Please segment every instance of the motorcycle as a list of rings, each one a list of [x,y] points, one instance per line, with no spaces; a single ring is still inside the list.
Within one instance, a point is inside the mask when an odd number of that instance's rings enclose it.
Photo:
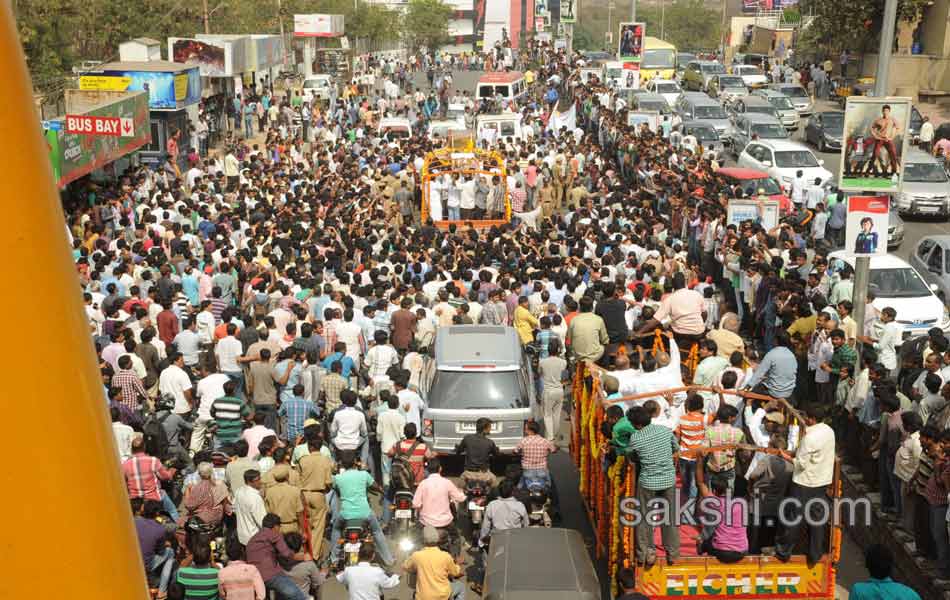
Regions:
[[[414,493],[410,490],[398,490],[394,493],[393,506],[393,513],[391,534],[398,540],[398,547],[404,552],[408,552],[414,549],[415,545],[413,538],[413,531],[415,520],[415,514],[412,504]]]
[[[186,547],[190,553],[197,543],[206,543],[210,546],[214,562],[220,564],[227,564],[228,558],[226,551],[226,542],[224,533],[224,529],[222,524],[213,525],[206,523],[196,516],[191,516],[185,523],[184,530]]]
[[[472,545],[477,545],[480,534],[480,530],[487,504],[489,487],[485,481],[470,479],[465,481],[465,492],[467,499],[467,506],[469,517],[472,527]]]
[[[549,482],[546,479],[526,478],[524,483],[525,488],[528,492],[528,521],[530,527],[552,527],[552,519],[550,513],[551,502]]]
[[[342,538],[338,540],[338,544],[342,545],[343,549],[339,566],[341,570],[348,566],[354,566],[358,564],[359,560],[359,551],[364,543],[373,543],[373,538],[368,526],[368,521],[364,519],[353,519],[345,521],[342,533]]]

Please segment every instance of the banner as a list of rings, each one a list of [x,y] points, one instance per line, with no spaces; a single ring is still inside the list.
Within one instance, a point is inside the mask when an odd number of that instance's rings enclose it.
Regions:
[[[624,89],[640,89],[640,67],[639,63],[633,62],[623,64],[622,75],[618,83],[619,88]]]
[[[575,14],[575,9],[577,0],[560,0],[560,23],[575,23],[576,19]]]
[[[620,23],[618,57],[621,62],[634,62],[638,63],[642,60],[643,49],[644,23],[640,22],[628,22],[624,23]]]
[[[163,71],[105,71],[110,79],[129,79],[128,91],[146,91],[148,95],[148,101],[150,109],[167,110],[176,110],[199,102],[201,98],[201,81],[198,67],[184,68],[181,72]]]
[[[141,92],[115,94],[121,97],[112,102],[88,111],[84,116],[112,119],[118,119],[121,124],[131,119],[130,135],[90,135],[67,133],[64,128],[58,130],[50,129],[45,132],[45,136],[55,180],[58,187],[63,188],[69,183],[115,160],[140,148],[151,141],[151,129],[149,121],[148,94]],[[84,94],[82,90],[66,90],[72,94]],[[67,96],[67,106],[71,102]]]
[[[572,104],[569,110],[563,112],[553,111],[549,119],[545,130],[558,133],[562,127],[566,127],[568,132],[572,132],[576,127],[576,113],[575,106]]]
[[[126,91],[131,83],[131,77],[88,75],[82,75],[80,78],[80,90],[97,91]]]
[[[881,193],[899,193],[903,179],[904,156],[909,136],[907,135],[911,110],[911,99],[894,97],[881,98],[852,96],[847,99],[844,122],[841,162],[839,178],[839,189],[846,191],[871,191]]]
[[[343,35],[344,31],[344,15],[317,14],[294,14],[294,37],[338,37]]]
[[[887,250],[889,219],[889,196],[853,196],[848,198],[848,209],[846,221],[846,232],[845,251],[856,256],[886,255]]]
[[[745,221],[761,224],[767,231],[779,226],[780,210],[780,203],[774,200],[760,201],[753,199],[733,199],[728,201],[726,226],[734,225],[738,228]]]
[[[645,123],[653,133],[659,133],[659,112],[653,111],[637,111],[627,110],[627,126],[639,131],[641,125]]]

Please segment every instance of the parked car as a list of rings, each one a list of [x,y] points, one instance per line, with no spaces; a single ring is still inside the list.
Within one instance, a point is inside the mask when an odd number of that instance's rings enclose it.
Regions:
[[[789,83],[776,83],[768,85],[769,88],[785,95],[789,97],[800,117],[809,117],[814,111],[814,106],[811,98],[805,88],[799,84]]]
[[[725,103],[729,103],[737,98],[748,94],[748,89],[741,77],[725,74],[719,74],[711,78],[708,85],[708,95]]]
[[[819,152],[827,152],[833,150],[840,150],[842,145],[844,115],[844,111],[822,111],[812,115],[805,126],[804,135],[805,141],[816,146]]]
[[[684,136],[691,135],[695,137],[697,141],[704,149],[704,157],[709,156],[712,152],[716,157],[723,158],[725,151],[725,145],[715,128],[710,123],[702,121],[684,121],[675,127],[675,130],[680,131]]]
[[[744,148],[755,138],[761,140],[788,140],[788,132],[782,123],[776,118],[770,115],[754,113],[749,113],[741,115],[737,115],[734,124],[732,138],[732,149],[734,156],[738,157]]]
[[[920,273],[927,271],[926,265],[921,269],[892,254],[881,256],[872,256],[870,260],[869,288],[875,295],[873,306],[879,310],[889,306],[897,312],[897,320],[904,328],[904,339],[926,333],[931,327],[938,327],[945,332],[950,332],[950,317],[943,301],[937,294],[941,289],[934,283],[928,283]],[[829,259],[840,259],[853,267],[855,258],[847,249],[831,252]],[[925,261],[929,261],[931,252],[926,252]],[[912,257],[917,255],[920,245],[918,245]]]
[[[675,102],[682,90],[680,86],[676,81],[663,79],[655,79],[649,81],[645,87],[647,93],[653,93],[662,96],[666,101],[670,108],[674,107]]]
[[[896,249],[902,244],[904,237],[904,223],[899,214],[892,205],[889,214],[888,239],[888,250],[892,250]]]
[[[715,75],[726,73],[724,66],[720,63],[716,61],[704,61],[696,60],[687,64],[682,80],[682,85],[684,89],[698,91],[708,91],[707,85],[710,78]]]
[[[732,124],[727,113],[720,103],[704,94],[699,92],[683,92],[677,102],[676,109],[683,121],[695,120],[708,122],[714,127],[721,138],[726,139],[731,139],[732,131]]]
[[[316,74],[304,80],[302,87],[302,95],[305,100],[309,101],[313,99],[329,101],[331,89],[334,84],[333,79],[330,75],[322,74]]]
[[[682,84],[682,78],[686,68],[687,64],[697,60],[696,54],[681,52],[676,54],[676,77]]]
[[[758,89],[752,92],[752,97],[760,97],[764,99],[778,112],[780,119],[785,127],[791,131],[797,130],[799,126],[799,114],[789,97],[779,92],[769,89]]]
[[[812,182],[818,178],[823,185],[829,183],[833,177],[832,173],[823,167],[824,160],[817,159],[810,149],[800,143],[784,140],[760,140],[751,143],[741,152],[737,162],[738,166],[764,171],[779,182],[783,189],[789,189],[797,171],[801,170],[806,181]]]
[[[779,202],[780,209],[783,214],[787,213],[791,207],[790,197],[784,193],[778,183],[764,171],[737,167],[724,167],[715,172],[733,185],[738,183],[746,197],[754,197],[761,190],[769,199]]]
[[[945,302],[950,298],[950,235],[943,234],[925,236],[918,241],[909,259],[910,264],[917,270],[928,284],[937,288],[935,292],[940,299]]]
[[[672,114],[672,110],[665,97],[654,93],[642,93],[633,97],[630,106],[634,107],[638,110],[645,111],[654,111],[658,112],[662,115],[668,115]]]
[[[753,65],[733,65],[731,69],[731,74],[741,76],[747,87],[754,88],[763,87],[768,83],[768,79],[760,67]]]
[[[940,159],[918,149],[912,148],[904,155],[904,176],[901,194],[897,198],[898,211],[902,214],[933,216],[945,218],[950,217],[950,182]]]
[[[745,96],[738,99],[730,105],[731,117],[733,121],[739,116],[745,114],[759,114],[769,116],[782,123],[782,117],[778,110],[766,99],[755,96]]]

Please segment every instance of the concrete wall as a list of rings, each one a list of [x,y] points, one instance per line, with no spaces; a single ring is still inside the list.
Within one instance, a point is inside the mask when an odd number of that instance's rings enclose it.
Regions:
[[[925,9],[922,16],[921,23],[923,52],[931,55],[942,56],[950,56],[950,0],[933,0],[932,4]]]
[[[928,55],[894,55],[891,59],[888,79],[889,87],[888,94],[892,95],[897,87],[909,87],[918,90],[939,90],[946,91],[950,90],[950,57],[939,57]],[[877,65],[877,54],[865,54],[862,69],[862,76],[875,77]]]

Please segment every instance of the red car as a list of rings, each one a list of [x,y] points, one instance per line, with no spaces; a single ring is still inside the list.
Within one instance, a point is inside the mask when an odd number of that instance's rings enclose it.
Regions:
[[[747,197],[755,197],[759,189],[763,189],[769,199],[778,201],[781,213],[786,215],[791,209],[791,202],[789,197],[785,195],[777,182],[766,173],[752,169],[735,167],[719,168],[716,172],[732,184],[739,184]]]

